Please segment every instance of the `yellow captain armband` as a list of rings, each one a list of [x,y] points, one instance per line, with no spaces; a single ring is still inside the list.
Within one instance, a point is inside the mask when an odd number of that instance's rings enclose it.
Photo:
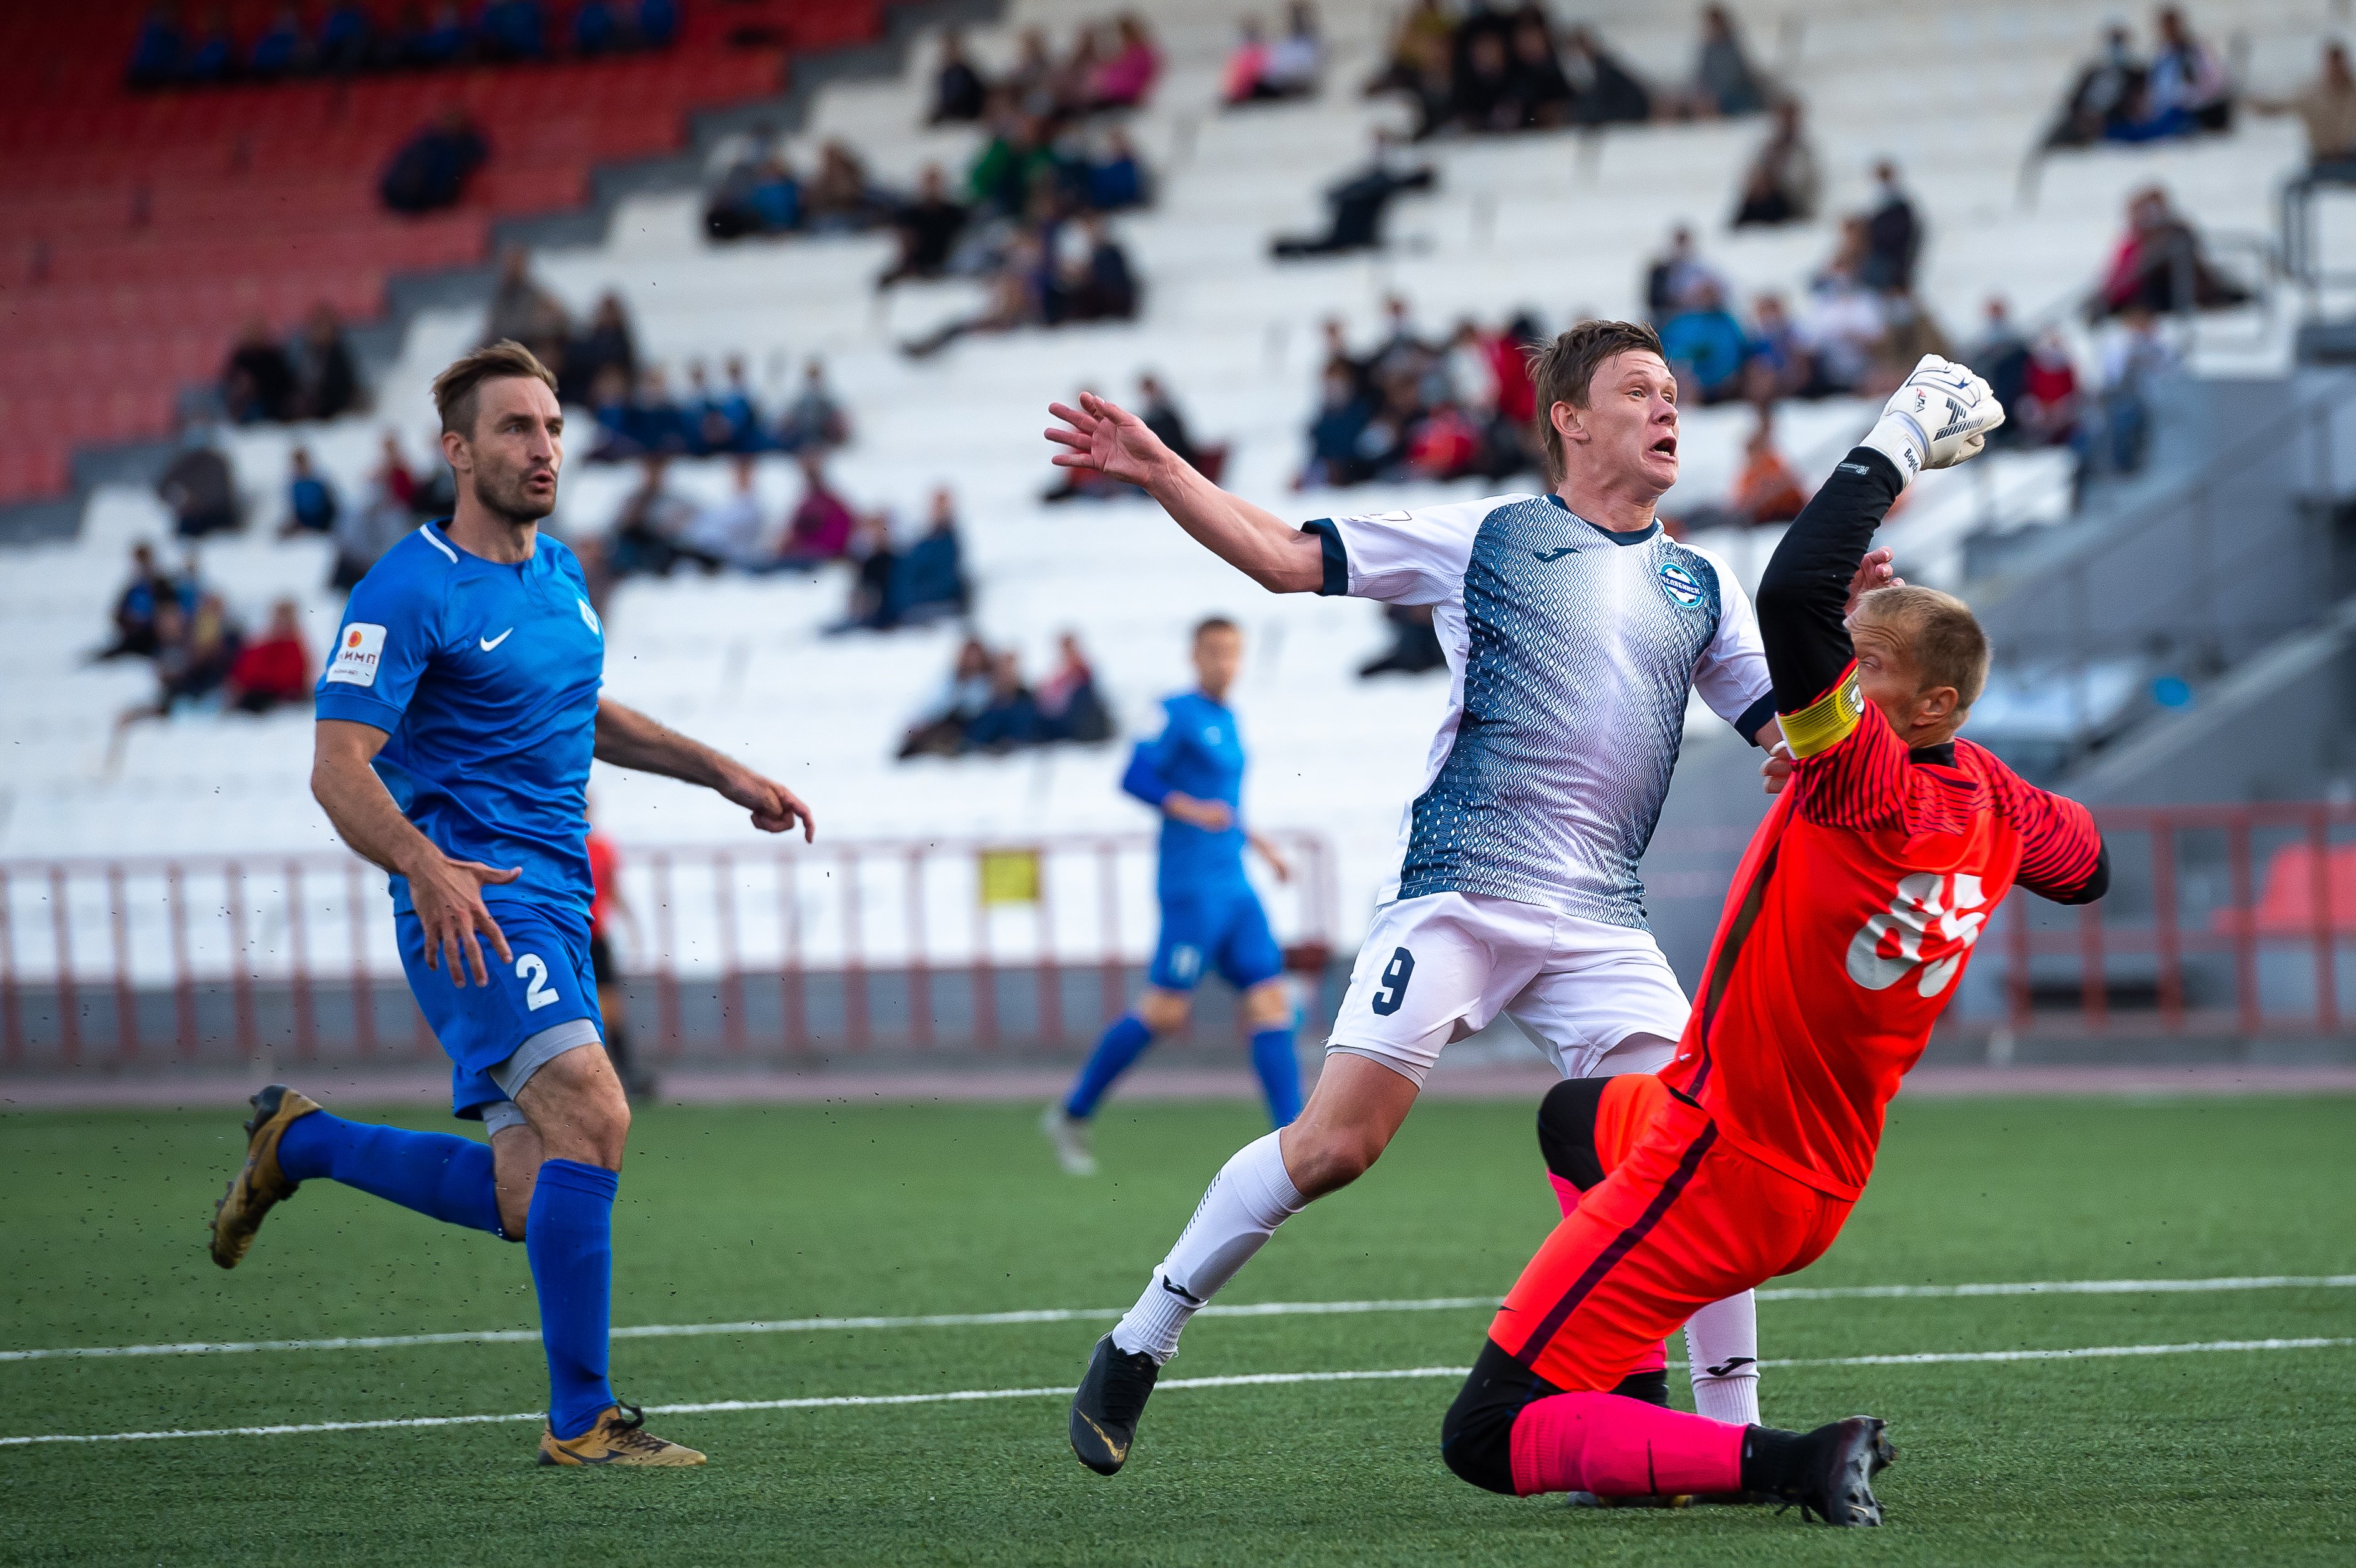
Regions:
[[[1862,700],[1858,689],[1856,667],[1852,663],[1829,693],[1800,712],[1779,715],[1781,731],[1794,758],[1803,759],[1826,752],[1850,736],[1862,715]]]

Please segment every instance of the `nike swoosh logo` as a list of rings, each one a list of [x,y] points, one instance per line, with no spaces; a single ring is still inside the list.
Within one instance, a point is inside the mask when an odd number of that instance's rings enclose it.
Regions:
[[[512,626],[495,638],[478,638],[478,643],[481,649],[486,652],[495,650],[510,636],[514,629]]]
[[[1125,1462],[1127,1445],[1116,1443],[1094,1419],[1082,1411],[1075,1413],[1095,1435],[1116,1463]]]
[[[1547,550],[1531,552],[1537,561],[1551,563],[1577,552],[1574,547],[1557,547]]]

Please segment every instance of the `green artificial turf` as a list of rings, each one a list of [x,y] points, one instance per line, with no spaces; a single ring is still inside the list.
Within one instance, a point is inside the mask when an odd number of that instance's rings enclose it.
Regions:
[[[1901,1458],[1881,1485],[1889,1527],[1841,1536],[1763,1509],[1591,1512],[1484,1494],[1453,1478],[1435,1453],[1452,1379],[1167,1390],[1155,1399],[1129,1469],[1105,1481],[1072,1462],[1060,1399],[675,1414],[649,1425],[712,1455],[700,1472],[575,1472],[535,1468],[530,1424],[0,1448],[0,1562],[249,1563],[2351,1563],[2356,1550],[2356,1348],[2244,1350],[2094,1360],[1858,1367],[1773,1366],[1837,1356],[2356,1337],[2356,1288],[2305,1287],[2209,1292],[1773,1302],[1761,1307],[1768,1418],[1798,1426],[1863,1410],[1889,1416]],[[1258,1126],[1245,1105],[1114,1105],[1101,1119],[1099,1179],[1060,1177],[1023,1105],[657,1108],[640,1114],[616,1216],[616,1321],[634,1325],[1125,1306],[1224,1157]],[[1872,1189],[1833,1253],[1791,1285],[1872,1285],[2356,1273],[2356,1100],[1901,1102]],[[34,1114],[0,1117],[10,1273],[0,1300],[0,1349],[530,1328],[535,1317],[521,1250],[317,1182],[273,1216],[243,1266],[224,1275],[206,1259],[202,1225],[242,1142],[234,1115]],[[1432,1102],[1365,1182],[1291,1221],[1223,1301],[1384,1300],[1502,1293],[1553,1219],[1525,1104]],[[544,1399],[537,1346],[500,1343],[0,1362],[0,1435],[101,1433],[531,1411]],[[616,1342],[613,1367],[624,1397],[650,1403],[1068,1386],[1105,1321],[645,1338]],[[1200,1319],[1167,1377],[1466,1365],[1483,1339],[1484,1310]]]

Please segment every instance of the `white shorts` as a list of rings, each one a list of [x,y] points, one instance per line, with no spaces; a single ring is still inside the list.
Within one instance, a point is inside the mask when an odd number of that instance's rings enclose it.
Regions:
[[[1650,933],[1560,914],[1538,906],[1486,895],[1443,892],[1397,901],[1378,910],[1359,955],[1326,1049],[1371,1058],[1421,1084],[1445,1046],[1507,1015],[1537,1041],[1567,1079],[1657,1071],[1670,1061],[1691,1006]],[[1640,1042],[1622,1051],[1622,1044],[1641,1034],[1666,1043]]]

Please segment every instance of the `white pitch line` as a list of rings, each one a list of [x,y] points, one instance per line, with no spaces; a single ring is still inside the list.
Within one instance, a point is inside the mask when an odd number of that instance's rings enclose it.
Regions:
[[[1922,1353],[1784,1360],[1771,1363],[1776,1370],[2040,1361],[2140,1357],[2193,1353],[2356,1348],[2352,1338],[2301,1338],[2045,1349]],[[94,1434],[0,1436],[0,1446],[305,1435],[544,1421],[543,1413],[536,1412]],[[659,1415],[937,1404],[1069,1396],[1067,1385],[1051,1387],[969,1390],[906,1394],[823,1396],[754,1401],[734,1400],[646,1405],[645,1413]],[[1470,1370],[1460,1366],[1398,1369],[1225,1375],[1162,1380],[1156,1391],[1464,1377]]]
[[[2230,1276],[2191,1279],[2143,1279],[1764,1288],[1755,1293],[1760,1301],[1815,1301],[1853,1299],[1933,1299],[2036,1296],[2204,1293],[2288,1288],[2356,1288],[2356,1274],[2322,1275]],[[1119,1319],[1124,1307],[1012,1310],[1000,1312],[906,1316],[815,1317],[791,1319],[616,1327],[610,1337],[620,1339],[935,1328],[982,1327]],[[391,1349],[457,1344],[537,1343],[537,1329],[487,1330],[236,1342],[200,1341],[102,1347],[65,1347],[0,1350],[0,1363],[52,1360]],[[1434,1311],[1496,1307],[1497,1296],[1451,1296],[1410,1299],[1212,1305],[1196,1316],[1248,1317]]]

